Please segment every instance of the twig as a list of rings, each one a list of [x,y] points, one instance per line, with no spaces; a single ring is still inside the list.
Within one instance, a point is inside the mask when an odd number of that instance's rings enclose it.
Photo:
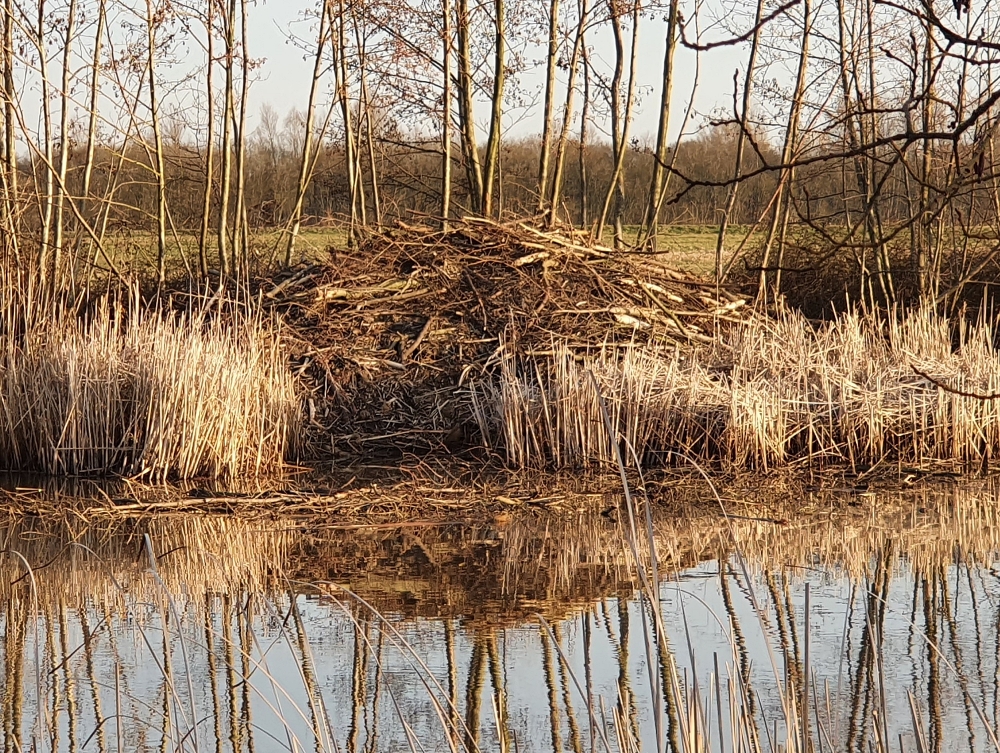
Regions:
[[[961,390],[943,383],[939,380],[920,370],[915,365],[910,364],[912,371],[917,375],[925,379],[946,392],[969,398],[985,401],[991,401],[1000,399],[1000,393],[983,394]]]

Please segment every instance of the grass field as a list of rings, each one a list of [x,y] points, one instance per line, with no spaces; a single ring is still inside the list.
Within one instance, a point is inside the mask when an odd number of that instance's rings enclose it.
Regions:
[[[713,275],[718,226],[675,225],[662,227],[658,233],[657,248],[677,270],[709,277]],[[142,275],[156,269],[157,253],[155,234],[145,231],[131,231],[111,236],[106,240],[106,248],[116,264],[123,272]],[[347,228],[332,226],[302,228],[297,242],[293,263],[326,260],[329,248],[344,248],[347,244]],[[185,262],[196,270],[198,257],[198,234],[184,230],[168,240],[167,276],[185,275]],[[266,267],[283,259],[287,234],[281,229],[254,230],[251,240],[251,253],[254,260]],[[732,226],[727,244],[727,256],[738,246],[747,231],[746,227]],[[207,250],[210,267],[217,266],[217,241],[214,234],[208,239]],[[637,238],[640,229],[636,226],[625,226],[626,239],[631,242]],[[613,240],[609,231],[603,241],[609,245]]]

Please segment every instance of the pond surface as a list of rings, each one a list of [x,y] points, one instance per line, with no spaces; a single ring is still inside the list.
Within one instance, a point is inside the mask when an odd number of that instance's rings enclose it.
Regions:
[[[478,524],[375,526],[334,529],[294,520],[192,515],[94,523],[78,517],[13,519],[2,526],[8,552],[0,573],[3,691],[2,734],[5,751],[562,751],[995,750],[1000,706],[1000,515],[995,481],[925,485],[900,491],[787,493],[793,505],[728,504],[732,518],[710,509],[684,514],[653,504],[649,529],[659,564],[653,574],[643,513],[636,538],[624,517],[607,510],[526,513]],[[631,540],[652,584],[640,590]]]

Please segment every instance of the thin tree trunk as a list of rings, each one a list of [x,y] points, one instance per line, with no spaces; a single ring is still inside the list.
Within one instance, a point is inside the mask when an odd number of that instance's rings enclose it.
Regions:
[[[450,0],[442,0],[443,26],[443,46],[442,59],[443,67],[442,165],[441,206],[442,230],[447,231],[450,212],[452,182],[451,169],[451,156],[452,126],[451,119],[452,97],[451,63],[452,55],[452,13]]]
[[[628,136],[633,112],[638,48],[638,33],[641,14],[641,0],[632,0],[632,31],[628,81],[624,111],[621,110],[620,87],[624,64],[624,44],[620,16],[613,16],[616,50],[615,78],[613,82],[612,100],[614,112],[612,116],[613,148],[615,161],[612,176],[606,193],[598,226],[597,237],[601,238],[613,197],[615,202],[615,211],[614,218],[616,247],[623,243],[622,215],[625,197],[624,186],[624,165],[628,149]]]
[[[4,0],[3,59],[4,123],[4,162],[6,201],[5,220],[9,230],[8,242],[15,260],[20,261],[19,244],[19,232],[18,194],[19,188],[15,124],[16,116],[14,109],[16,95],[13,70],[14,62],[14,44],[13,33],[15,22],[13,0]]]
[[[474,100],[474,82],[472,70],[470,34],[471,20],[469,0],[457,0],[458,84],[459,119],[472,212],[479,213],[483,211],[481,200],[484,192],[483,175],[476,134]]]
[[[65,31],[66,36],[63,52],[62,72],[60,98],[60,112],[59,141],[60,145],[59,170],[59,188],[56,195],[54,219],[53,258],[53,285],[55,289],[62,285],[62,269],[63,265],[62,254],[64,242],[64,206],[66,198],[62,187],[67,185],[67,180],[70,148],[69,141],[69,114],[71,99],[72,51],[76,17],[76,0],[69,0]]]
[[[549,13],[548,45],[545,89],[543,109],[543,128],[539,159],[537,190],[537,210],[540,214],[545,209],[549,194],[548,187],[552,131],[553,110],[555,97],[556,77],[559,47],[558,42],[558,23],[560,0],[550,0]],[[568,86],[571,93],[573,85],[573,73],[571,69]]]
[[[562,124],[556,148],[556,158],[554,164],[547,222],[550,226],[554,225],[558,217],[558,207],[561,201],[561,196],[566,154],[573,114],[577,72],[578,71],[588,10],[586,0],[581,0],[578,10],[579,18],[569,65],[567,89]]]
[[[355,39],[359,55],[360,111],[358,121],[358,152],[361,150],[362,134],[364,137],[365,153],[368,163],[372,207],[376,227],[381,227],[381,206],[372,121],[372,105],[369,94],[368,79],[369,74],[367,48],[367,42],[358,19],[356,12],[352,17]],[[365,195],[363,182],[359,174],[359,189],[361,200],[363,224],[367,224],[367,218],[365,214]],[[359,173],[361,159],[359,155]],[[365,128],[362,133],[362,122]]]
[[[667,19],[667,28],[662,76],[661,98],[655,155],[646,218],[647,236],[655,250],[658,224],[661,204],[660,197],[663,191],[669,142],[669,133],[671,102],[675,67],[674,60],[678,35],[679,9],[679,0],[670,0]]]
[[[223,127],[221,150],[220,200],[219,219],[217,228],[218,248],[220,263],[220,287],[230,275],[231,269],[229,249],[229,230],[228,226],[233,162],[231,125],[234,106],[234,81],[233,70],[234,64],[236,0],[230,0],[224,14],[223,25],[224,30],[225,80],[224,102],[222,119]]]
[[[98,111],[99,104],[101,60],[103,49],[103,39],[106,22],[106,0],[99,0],[95,40],[91,65],[91,75],[88,108],[88,124],[86,150],[83,178],[81,212],[91,223],[90,200],[90,195],[97,137]]]
[[[586,228],[590,225],[589,212],[589,185],[587,163],[587,144],[589,136],[590,102],[591,93],[589,55],[583,34],[581,34],[582,59],[583,67],[583,90],[580,132],[578,148],[579,186],[580,223],[582,228]],[[586,0],[581,1],[586,4]]]
[[[350,218],[349,240],[352,244],[356,238],[358,218],[358,166],[356,154],[356,146],[347,80],[348,68],[346,62],[346,37],[345,33],[346,13],[344,0],[339,0],[338,22],[336,40],[336,68],[338,80],[337,89],[342,112],[345,135],[345,154],[349,188]]]
[[[783,167],[780,176],[772,224],[765,243],[758,295],[766,296],[767,275],[772,247],[776,237],[778,242],[777,270],[774,279],[774,293],[776,297],[780,294],[781,271],[787,228],[791,189],[794,178],[794,169],[790,167]],[[808,68],[809,45],[812,27],[811,6],[810,0],[803,0],[803,31],[798,70],[789,116],[782,153],[782,165],[787,166],[792,160],[797,147],[797,139]]]
[[[202,278],[208,278],[208,238],[210,230],[212,195],[214,180],[215,142],[215,98],[213,78],[214,64],[214,10],[216,3],[212,0],[208,0],[205,23],[207,38],[206,43],[207,55],[206,78],[207,108],[207,134],[205,172],[205,183],[202,204],[201,226],[199,240],[199,265]]]
[[[155,171],[157,184],[156,212],[157,216],[157,285],[162,286],[165,281],[166,236],[167,231],[165,161],[162,135],[159,114],[160,103],[157,95],[156,76],[156,18],[158,14],[154,9],[153,0],[147,0],[147,65],[149,72],[149,91],[152,129],[154,138]]]
[[[235,201],[233,243],[233,260],[242,263],[242,272],[246,273],[246,266],[249,260],[249,233],[246,209],[246,199],[247,107],[249,95],[249,71],[250,61],[248,53],[247,12],[247,0],[240,0],[241,70],[240,99],[238,117],[233,127],[236,140],[235,146],[236,152]]]
[[[362,76],[362,97],[365,116],[365,134],[369,167],[369,179],[372,195],[371,199],[375,225],[380,228],[382,224],[382,209],[380,187],[378,173],[378,167],[375,150],[375,140],[372,116],[373,107],[370,101],[367,80],[367,72]]]
[[[45,165],[44,195],[36,196],[41,206],[41,233],[38,262],[40,284],[42,289],[47,289],[49,278],[49,256],[54,205],[54,193],[55,173],[53,167],[52,140],[52,123],[50,99],[50,86],[48,76],[48,61],[45,42],[45,23],[46,13],[44,0],[38,0],[38,14],[36,36],[33,42],[39,55],[41,96],[42,126],[41,139]],[[36,172],[35,186],[40,185],[37,176],[37,167],[33,167]]]
[[[315,113],[315,103],[322,72],[323,63],[322,54],[327,42],[328,30],[327,20],[330,12],[327,2],[323,4],[320,14],[319,31],[307,105],[305,129],[302,150],[299,163],[299,171],[284,262],[286,267],[290,265],[294,254],[295,246],[301,226],[302,211],[305,197],[311,177]]]
[[[499,166],[501,134],[506,72],[505,67],[506,50],[505,7],[504,0],[494,0],[494,6],[496,30],[495,43],[494,79],[489,135],[486,150],[486,162],[484,168],[482,205],[484,215],[488,217],[493,216],[493,202],[494,184]]]
[[[921,302],[935,298],[932,292],[929,271],[930,248],[933,242],[931,226],[932,219],[931,200],[931,192],[933,145],[931,139],[923,138],[921,146],[920,194],[919,204],[921,215],[918,222],[919,230],[915,263],[918,282],[918,290]],[[934,42],[932,28],[929,23],[925,25],[925,43],[924,58],[922,62],[923,76],[922,89],[923,93],[922,126],[925,132],[930,131],[934,118],[934,91],[933,80],[935,72]]]
[[[729,188],[725,207],[720,222],[719,232],[716,245],[714,276],[717,283],[722,283],[722,263],[728,226],[735,207],[742,174],[747,135],[749,112],[753,91],[754,75],[760,40],[760,28],[764,10],[764,0],[758,0],[754,21],[754,29],[744,81],[741,111],[739,115],[739,133],[737,139],[736,154],[733,175],[733,182]]]

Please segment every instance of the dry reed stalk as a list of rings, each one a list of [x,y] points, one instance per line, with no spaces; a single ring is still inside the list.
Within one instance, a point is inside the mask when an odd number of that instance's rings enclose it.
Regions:
[[[732,327],[720,344],[684,350],[650,337],[642,343],[608,343],[583,357],[563,342],[555,342],[548,357],[519,356],[517,347],[505,347],[498,379],[475,386],[475,416],[486,445],[502,448],[510,465],[518,467],[575,467],[613,462],[612,446],[602,430],[597,396],[586,375],[593,372],[623,441],[644,464],[669,462],[678,453],[731,468],[771,469],[802,460],[868,466],[887,460],[920,467],[943,461],[960,467],[978,466],[1000,453],[1000,400],[989,398],[1000,390],[1000,352],[994,347],[992,325],[982,321],[957,325],[926,307],[896,318],[849,313],[817,328],[799,314],[785,311],[773,319],[754,318]]]
[[[254,475],[279,470],[297,425],[298,411],[293,381],[273,333],[260,319],[237,313],[225,318],[142,310],[135,302],[116,305],[108,300],[85,320],[68,314],[39,317],[11,302],[5,306],[0,327],[0,467],[9,470],[30,470],[53,474],[123,474],[154,479]]]

